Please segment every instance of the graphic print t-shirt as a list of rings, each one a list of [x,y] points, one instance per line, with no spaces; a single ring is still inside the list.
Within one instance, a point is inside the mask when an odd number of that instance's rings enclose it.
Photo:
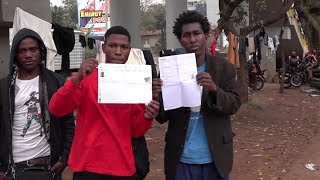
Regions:
[[[15,163],[17,163],[36,158],[50,155],[50,147],[48,142],[45,136],[43,125],[41,117],[41,111],[39,97],[39,75],[35,78],[30,80],[21,80],[17,78],[15,86],[15,108],[13,124],[12,129],[12,135],[13,157]]]

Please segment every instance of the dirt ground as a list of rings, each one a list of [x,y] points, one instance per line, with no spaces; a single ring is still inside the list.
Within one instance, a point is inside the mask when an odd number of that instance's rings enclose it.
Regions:
[[[263,90],[253,93],[250,98],[250,102],[243,105],[238,113],[232,117],[233,130],[236,134],[234,141],[234,164],[230,180],[320,180],[320,171],[311,171],[303,166],[307,163],[320,163],[320,136],[319,132],[320,124],[320,114],[318,109],[320,106],[320,97],[312,97],[304,91],[309,87],[293,88],[288,89],[282,94],[278,93],[278,84],[266,84]],[[152,128],[146,136],[150,153],[151,170],[146,180],[164,180],[163,163],[164,137],[166,130],[166,125],[161,125],[155,122]],[[71,173],[66,171],[65,176],[65,180],[71,179]]]

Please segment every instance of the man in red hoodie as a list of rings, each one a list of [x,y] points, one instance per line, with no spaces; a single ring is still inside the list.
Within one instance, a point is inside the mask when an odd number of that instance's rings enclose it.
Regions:
[[[134,175],[136,171],[132,147],[131,138],[143,136],[146,131],[150,128],[152,121],[158,113],[159,109],[159,102],[152,100],[148,105],[140,104],[98,104],[98,71],[96,67],[98,66],[98,61],[94,59],[85,59],[82,63],[78,73],[65,83],[66,84],[54,94],[50,102],[49,108],[52,113],[59,117],[69,113],[77,109],[75,133],[69,159],[69,165],[74,174],[73,180],[94,180],[98,179],[109,180],[131,180],[135,179]],[[105,41],[103,48],[106,58],[106,63],[124,64],[128,58],[130,50],[130,34],[126,29],[120,26],[115,26],[107,30],[105,37]]]

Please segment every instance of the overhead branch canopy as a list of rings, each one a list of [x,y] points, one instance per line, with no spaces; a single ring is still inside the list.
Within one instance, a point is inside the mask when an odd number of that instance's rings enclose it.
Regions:
[[[250,22],[249,26],[248,26],[241,28],[241,34],[237,33],[233,27],[236,22],[234,22],[235,17],[234,19],[233,15],[235,11],[245,0],[219,0],[220,16],[220,18],[218,22],[218,28],[220,33],[223,29],[224,29],[233,33],[239,36],[245,36],[249,34],[251,32],[263,26],[266,26],[274,23],[278,21],[286,16],[286,13],[290,8],[294,2],[297,2],[297,0],[287,0],[283,2],[283,7],[278,11],[272,14],[272,16],[263,16],[258,20],[255,22]],[[246,14],[242,12],[242,16],[246,16]],[[245,18],[243,17],[237,17],[237,19],[241,18]],[[262,0],[258,0],[257,3],[259,3],[259,1],[264,1]]]

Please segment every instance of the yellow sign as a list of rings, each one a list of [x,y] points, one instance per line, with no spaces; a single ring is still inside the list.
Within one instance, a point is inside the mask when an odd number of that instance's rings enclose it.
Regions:
[[[102,17],[102,13],[104,12],[100,11],[81,11],[80,14],[80,18],[87,17]]]

